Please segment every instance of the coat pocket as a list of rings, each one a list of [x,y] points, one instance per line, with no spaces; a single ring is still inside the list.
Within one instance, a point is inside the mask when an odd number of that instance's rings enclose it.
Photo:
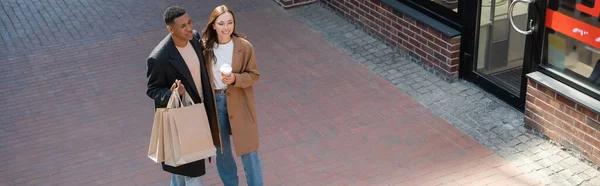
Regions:
[[[245,114],[247,119],[249,119],[247,120],[253,123],[255,122],[255,118],[254,117],[251,113],[249,108],[247,104],[244,105],[246,105],[244,111]]]

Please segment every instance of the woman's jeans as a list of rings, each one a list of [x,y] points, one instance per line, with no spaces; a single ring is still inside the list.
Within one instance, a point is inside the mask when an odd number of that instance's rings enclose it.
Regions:
[[[232,153],[231,140],[229,132],[231,129],[227,109],[226,95],[221,93],[215,94],[218,113],[218,117],[220,126],[221,142],[223,152],[221,152],[221,148],[217,148],[217,153],[216,157],[218,173],[225,186],[237,186],[239,182],[239,179],[237,175],[237,167]],[[259,158],[257,151],[255,151],[241,156],[244,170],[246,174],[247,184],[250,186],[263,186],[262,171]]]

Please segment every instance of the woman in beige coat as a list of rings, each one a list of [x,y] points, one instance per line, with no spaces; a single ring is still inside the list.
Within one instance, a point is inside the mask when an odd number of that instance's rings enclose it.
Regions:
[[[218,172],[225,186],[238,185],[237,167],[232,154],[230,135],[232,136],[237,156],[241,156],[247,180],[248,186],[256,186],[263,185],[262,176],[262,171],[258,154],[258,130],[256,118],[254,95],[252,86],[258,81],[260,76],[258,71],[253,47],[246,39],[239,36],[235,31],[235,20],[233,12],[224,5],[215,8],[202,35],[205,45],[204,50],[205,61],[211,80],[211,85],[215,93],[215,102],[217,109],[217,120],[218,126],[212,126],[215,145],[219,147],[217,151],[217,166]],[[220,70],[223,65],[231,67],[231,74],[223,74]]]

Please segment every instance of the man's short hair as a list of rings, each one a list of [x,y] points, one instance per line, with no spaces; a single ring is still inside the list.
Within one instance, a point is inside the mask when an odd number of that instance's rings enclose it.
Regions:
[[[184,9],[178,6],[172,6],[170,7],[169,7],[165,10],[164,15],[163,17],[166,24],[172,24],[176,18],[177,18],[185,14],[186,12]]]

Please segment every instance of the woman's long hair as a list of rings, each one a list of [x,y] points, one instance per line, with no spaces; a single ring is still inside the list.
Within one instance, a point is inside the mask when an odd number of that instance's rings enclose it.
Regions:
[[[204,42],[204,56],[206,56],[205,60],[212,61],[216,65],[216,58],[214,54],[214,45],[218,42],[218,38],[216,30],[212,28],[217,18],[221,15],[228,12],[232,15],[234,26],[231,36],[246,38],[235,31],[235,27],[237,26],[234,13],[225,5],[220,5],[213,10],[206,26],[203,31],[202,35],[202,39]]]

